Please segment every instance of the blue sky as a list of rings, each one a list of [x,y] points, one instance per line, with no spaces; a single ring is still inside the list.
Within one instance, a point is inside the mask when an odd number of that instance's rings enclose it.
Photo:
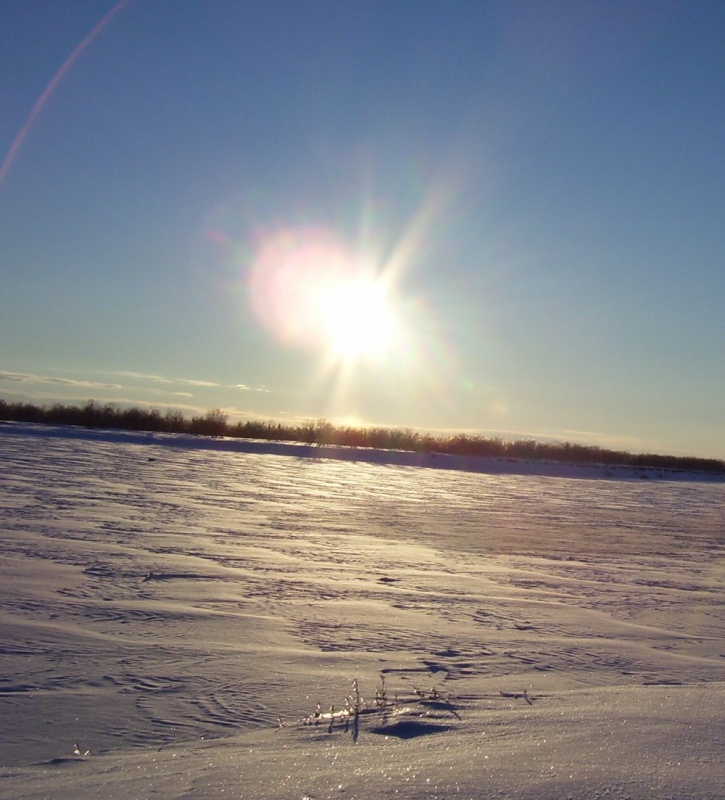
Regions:
[[[0,154],[0,398],[40,402],[96,400],[182,409],[190,414],[221,406],[234,418],[331,420],[565,440],[618,448],[725,457],[725,227],[722,223],[725,188],[725,5],[719,2],[365,1],[132,0],[119,4],[102,0],[0,0]]]

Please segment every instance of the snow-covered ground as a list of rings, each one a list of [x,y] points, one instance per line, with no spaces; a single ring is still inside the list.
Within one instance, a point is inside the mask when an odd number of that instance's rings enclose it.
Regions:
[[[1,425],[0,441],[0,798],[136,799],[141,798],[376,798],[619,798],[725,798],[725,486],[720,482],[592,479],[418,468],[376,451],[359,451],[354,463],[318,448],[11,425]],[[368,704],[356,718],[343,711],[355,677]],[[318,704],[336,719],[303,724]]]
[[[408,466],[492,474],[540,475],[550,477],[626,480],[651,480],[717,482],[725,484],[725,475],[705,472],[694,472],[672,468],[633,467],[598,464],[579,464],[517,458],[460,456],[431,452],[394,451],[370,448],[307,445],[299,443],[218,437],[209,437],[181,434],[155,434],[117,430],[98,430],[72,426],[30,425],[0,422],[2,432],[29,436],[71,438],[109,442],[144,444],[153,443],[173,447],[230,452],[293,456],[299,458],[325,459],[400,466]]]

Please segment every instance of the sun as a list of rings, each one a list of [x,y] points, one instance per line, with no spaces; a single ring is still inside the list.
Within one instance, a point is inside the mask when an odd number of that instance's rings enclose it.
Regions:
[[[328,231],[313,228],[285,230],[265,239],[257,254],[250,276],[250,291],[253,308],[259,318],[282,342],[320,351],[327,361],[338,361],[350,365],[359,361],[381,361],[391,356],[403,339],[398,304],[384,272],[375,269],[375,265],[359,257]]]
[[[369,360],[379,360],[389,355],[394,348],[399,336],[399,326],[392,300],[383,282],[372,278],[350,278],[335,285],[323,288],[318,299],[318,312],[329,355],[334,358],[346,361]]]

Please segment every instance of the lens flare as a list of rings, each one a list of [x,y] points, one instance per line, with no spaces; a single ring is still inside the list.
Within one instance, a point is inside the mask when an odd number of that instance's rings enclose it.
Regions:
[[[319,228],[284,229],[262,238],[250,272],[249,287],[252,306],[259,320],[279,339],[285,343],[318,350],[329,358],[347,361],[382,359],[394,350],[400,333],[393,294],[384,277],[375,271],[375,266],[358,257],[332,232]]]
[[[57,86],[91,42],[95,39],[117,14],[121,12],[130,0],[119,0],[79,43],[52,77],[34,104],[25,122],[16,135],[0,166],[0,186],[1,186],[20,147],[46,103],[55,90]]]
[[[330,223],[311,225],[295,221],[309,217],[305,210],[267,208],[256,196],[222,205],[202,232],[205,243],[211,244],[226,272],[219,276],[220,290],[231,301],[243,330],[253,319],[279,347],[265,348],[265,356],[273,358],[277,352],[297,350],[301,356],[289,387],[282,375],[275,377],[282,392],[297,391],[296,400],[306,413],[337,420],[352,418],[389,425],[407,424],[416,419],[424,426],[443,412],[454,413],[451,387],[458,384],[458,362],[451,335],[432,298],[421,292],[421,283],[415,274],[421,265],[435,269],[437,224],[446,205],[447,191],[433,188],[422,199],[406,222],[396,221],[366,195],[357,204],[360,217],[342,212]],[[261,219],[289,219],[273,225],[260,225]],[[350,238],[340,231],[357,231]]]

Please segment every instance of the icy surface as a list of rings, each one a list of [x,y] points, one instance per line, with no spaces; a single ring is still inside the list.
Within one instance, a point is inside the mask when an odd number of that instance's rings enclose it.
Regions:
[[[380,463],[383,455],[355,461],[229,450],[142,434],[120,435],[0,425],[0,797],[14,798],[341,798],[725,798],[725,484],[687,481],[607,480],[467,472]],[[369,706],[354,720],[302,724],[317,708],[342,710],[355,676]],[[382,673],[388,693],[384,709],[373,706]]]

